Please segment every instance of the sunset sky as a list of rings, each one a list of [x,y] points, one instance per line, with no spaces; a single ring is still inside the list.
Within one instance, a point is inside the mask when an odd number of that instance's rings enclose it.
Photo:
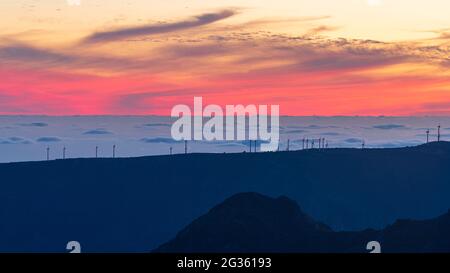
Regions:
[[[102,114],[125,115],[139,115],[143,114],[170,115],[171,108],[177,104],[192,104],[193,96],[202,96],[205,104],[278,104],[282,115],[450,115],[450,0],[172,0],[81,0],[81,6],[68,5],[68,0],[1,0],[0,5],[0,114],[11,115],[98,115]]]

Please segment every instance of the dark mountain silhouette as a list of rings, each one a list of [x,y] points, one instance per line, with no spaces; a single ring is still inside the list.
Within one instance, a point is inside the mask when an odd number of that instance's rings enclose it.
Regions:
[[[237,193],[246,192],[257,192],[271,197],[285,195],[299,203],[307,214],[336,230],[361,230],[367,228],[383,228],[397,219],[429,219],[445,213],[450,205],[450,143],[440,142],[416,147],[393,149],[335,149],[266,153],[214,154],[196,154],[134,158],[100,159],[73,159],[38,162],[0,164],[0,251],[37,251],[64,252],[68,240],[80,241],[85,252],[141,252],[153,249],[174,237],[179,230],[207,211],[212,206]]]
[[[317,237],[324,233],[331,232],[330,228],[323,224],[316,222],[300,210],[296,203],[284,197],[273,199],[254,193],[237,194],[216,207],[207,214],[196,220],[180,233],[175,240],[163,246],[159,250],[173,250],[181,253],[194,251],[199,252],[266,252],[275,249],[294,250],[299,244],[308,248],[313,248]],[[302,236],[294,236],[294,234],[301,234]]]
[[[267,252],[290,253],[318,253],[322,252],[331,253],[369,252],[366,248],[368,242],[375,240],[380,243],[382,252],[422,253],[429,252],[450,252],[450,211],[445,215],[435,219],[419,221],[405,220],[398,221],[393,225],[379,231],[369,230],[358,232],[335,232],[325,225],[315,221],[304,213],[295,202],[285,197],[275,199],[255,193],[242,193],[234,196],[221,203],[183,229],[174,239],[156,249],[154,252],[171,253],[261,253]]]

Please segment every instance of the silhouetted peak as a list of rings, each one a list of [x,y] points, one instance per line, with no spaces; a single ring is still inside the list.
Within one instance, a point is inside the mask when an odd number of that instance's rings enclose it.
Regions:
[[[281,196],[277,198],[272,198],[258,193],[252,192],[248,192],[244,193],[239,193],[232,196],[227,199],[217,207],[235,206],[239,206],[243,209],[249,206],[252,208],[256,206],[260,206],[265,207],[269,205],[270,206],[274,205],[281,206],[285,209],[289,209],[301,211],[299,205],[294,201],[285,196]]]
[[[235,216],[241,215],[243,217],[258,217],[262,219],[265,219],[269,217],[278,217],[286,219],[295,219],[309,225],[313,225],[315,224],[313,220],[301,210],[300,206],[294,201],[285,196],[281,196],[277,198],[272,198],[253,192],[248,192],[246,193],[241,193],[234,195],[212,209],[211,209],[210,213],[220,214],[224,216],[234,215]]]
[[[294,238],[313,238],[323,232],[331,232],[330,228],[322,223],[318,223],[301,211],[297,203],[286,197],[272,198],[256,193],[241,193],[233,196],[216,206],[207,213],[194,221],[179,233],[175,239],[160,247],[157,252],[171,251],[175,249],[182,252],[199,251],[213,252],[218,251],[244,252],[253,251],[270,251],[282,245],[289,245]],[[260,245],[260,242],[265,242],[265,245]]]

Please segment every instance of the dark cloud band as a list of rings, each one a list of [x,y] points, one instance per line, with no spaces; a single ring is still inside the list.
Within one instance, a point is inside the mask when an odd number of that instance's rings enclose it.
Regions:
[[[204,14],[197,16],[192,19],[173,23],[169,23],[136,27],[125,28],[102,32],[98,32],[93,34],[85,39],[83,43],[95,43],[108,42],[146,35],[152,35],[173,32],[187,29],[201,26],[213,23],[217,21],[225,19],[232,16],[236,14],[236,12],[232,10],[223,10],[216,13],[210,13]]]

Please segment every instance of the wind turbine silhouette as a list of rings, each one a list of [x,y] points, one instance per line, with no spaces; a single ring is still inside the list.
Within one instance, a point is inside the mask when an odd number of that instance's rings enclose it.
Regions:
[[[440,137],[441,137],[440,133],[441,125],[438,125],[438,142],[440,142]]]

